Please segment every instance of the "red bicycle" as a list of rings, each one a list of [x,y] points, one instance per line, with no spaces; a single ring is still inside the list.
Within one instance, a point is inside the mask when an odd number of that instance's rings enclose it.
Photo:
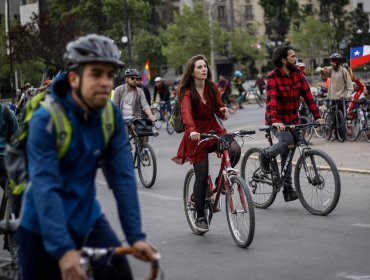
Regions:
[[[238,171],[231,166],[229,155],[229,148],[231,143],[235,137],[245,137],[255,133],[255,131],[247,131],[241,130],[231,134],[227,134],[220,137],[214,134],[201,134],[201,140],[198,145],[203,142],[213,139],[217,139],[217,157],[222,159],[218,175],[217,185],[213,185],[211,175],[208,175],[208,185],[206,197],[205,210],[207,220],[210,225],[214,213],[221,211],[220,200],[222,189],[225,194],[225,206],[228,225],[232,236],[234,240],[239,247],[245,248],[249,246],[253,240],[255,225],[255,220],[254,207],[251,195],[245,181],[238,175]],[[186,175],[184,184],[183,197],[185,215],[191,230],[196,234],[201,235],[205,233],[197,230],[195,226],[196,214],[193,191],[195,176],[194,169],[190,169]]]

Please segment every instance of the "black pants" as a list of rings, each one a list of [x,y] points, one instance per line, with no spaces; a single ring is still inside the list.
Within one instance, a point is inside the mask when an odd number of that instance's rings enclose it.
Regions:
[[[39,235],[22,227],[17,230],[16,236],[19,247],[19,264],[21,279],[24,280],[61,280],[61,273],[59,268],[58,261],[45,250],[42,237]],[[126,257],[124,255],[115,257],[111,259],[102,259],[98,262],[94,264],[94,275],[95,279],[106,280],[133,279],[131,271]],[[103,215],[94,225],[87,237],[85,242],[81,241],[82,242],[75,247],[80,248],[83,246],[98,248],[102,248],[120,246],[120,241]]]
[[[195,206],[197,214],[197,217],[204,217],[205,213],[204,213],[206,193],[208,184],[209,165],[207,156],[205,159],[200,162],[193,165],[194,167],[195,175],[194,192]],[[236,141],[233,140],[229,149],[230,159],[231,165],[234,167],[238,162],[240,158],[241,152],[240,147]],[[216,151],[216,144],[213,149],[210,152]]]

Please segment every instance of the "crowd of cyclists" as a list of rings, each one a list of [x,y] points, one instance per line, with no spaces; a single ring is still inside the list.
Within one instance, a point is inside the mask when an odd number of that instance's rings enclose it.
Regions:
[[[73,127],[72,144],[67,152],[70,157],[57,158],[54,145],[55,131],[49,124],[50,116],[46,110],[38,109],[31,122],[27,151],[29,163],[30,181],[25,195],[25,209],[17,235],[22,279],[86,279],[85,272],[80,269],[78,248],[86,244],[117,246],[119,242],[95,199],[95,177],[97,168],[103,164],[108,175],[107,179],[117,201],[122,227],[129,243],[136,248],[136,257],[145,260],[153,260],[156,250],[147,240],[141,229],[141,221],[134,175],[128,135],[133,132],[128,124],[134,118],[144,118],[153,123],[166,120],[172,111],[172,100],[177,96],[187,101],[183,111],[186,130],[175,161],[181,164],[190,159],[195,171],[195,203],[199,217],[196,223],[197,229],[202,232],[209,231],[209,226],[204,216],[204,201],[208,170],[208,153],[216,148],[212,143],[202,152],[196,151],[196,143],[200,138],[200,129],[211,129],[222,135],[224,131],[213,115],[217,114],[219,118],[227,119],[230,113],[228,109],[234,90],[239,108],[243,108],[247,91],[244,86],[245,80],[241,71],[235,71],[231,82],[220,74],[217,84],[211,81],[208,71],[208,62],[204,56],[195,56],[188,61],[184,74],[173,82],[172,89],[162,77],[155,77],[153,93],[143,84],[140,72],[132,67],[126,68],[122,84],[113,89],[113,74],[123,66],[117,46],[108,37],[91,34],[80,38],[68,44],[64,56],[65,72],[61,72],[52,80],[47,79],[37,89],[28,83],[18,90],[16,103],[8,105],[12,126],[7,125],[2,104],[3,121],[0,148],[1,177],[2,183],[6,176],[3,159],[6,144],[23,119],[25,104],[40,92],[48,91],[52,98],[64,107]],[[298,63],[293,48],[286,48],[275,54],[275,70],[269,74],[267,83],[260,73],[252,87],[258,90],[257,94],[266,101],[266,124],[277,127],[273,132],[280,142],[260,154],[261,170],[269,173],[268,158],[286,153],[286,148],[296,136],[284,130],[284,124],[296,121],[297,108],[266,94],[272,87],[281,90],[284,96],[288,96],[290,91],[285,73],[298,85],[294,90],[294,94],[299,94],[308,105],[314,120],[324,123],[331,136],[330,141],[342,138],[338,127],[344,125],[346,133],[350,135],[354,119],[365,117],[355,111],[357,104],[368,97],[365,85],[342,60],[341,54],[334,53],[330,57],[330,66],[315,69],[323,77],[314,100],[304,75],[305,65]],[[101,112],[105,110],[107,102],[113,102],[114,130],[109,146],[105,147],[100,127]],[[117,257],[117,273],[131,278],[131,273],[125,257]],[[289,176],[284,191],[285,201],[298,199]],[[232,166],[238,162],[240,155],[240,147],[232,141],[231,148]],[[343,124],[336,116],[336,111],[327,109],[333,105],[342,112]],[[270,105],[277,106],[282,115],[277,116]],[[154,104],[159,104],[159,115],[153,112]],[[329,99],[326,107],[318,103],[325,98]],[[104,268],[99,268],[101,276],[107,272]],[[204,123],[192,120],[206,118]],[[111,275],[109,279],[118,279]],[[128,168],[117,168],[123,165]],[[271,84],[273,78],[276,84]]]

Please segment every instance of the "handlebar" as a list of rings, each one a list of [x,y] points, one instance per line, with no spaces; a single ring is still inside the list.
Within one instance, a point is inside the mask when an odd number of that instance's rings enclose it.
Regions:
[[[301,124],[291,125],[285,125],[285,130],[295,129],[300,130],[306,127],[318,127],[322,125],[319,123],[314,122],[314,123]],[[274,126],[271,125],[267,126],[259,127],[259,131],[270,131],[273,127]]]
[[[91,261],[95,261],[100,259],[106,256],[118,256],[124,254],[134,254],[136,249],[132,247],[123,247],[103,248],[99,248],[83,247],[81,250],[81,266],[89,268]],[[160,254],[156,253],[155,259],[151,263],[151,269],[149,274],[145,280],[155,280],[159,274],[160,268],[159,262]]]
[[[235,137],[245,137],[254,138],[252,135],[256,133],[256,131],[254,130],[248,130],[250,131],[244,130],[238,130],[238,131],[231,133],[225,134],[234,138]],[[211,139],[219,139],[217,140],[223,139],[224,136],[219,136],[213,133],[201,133],[200,136],[201,141],[199,141],[198,145],[205,141],[207,141]]]

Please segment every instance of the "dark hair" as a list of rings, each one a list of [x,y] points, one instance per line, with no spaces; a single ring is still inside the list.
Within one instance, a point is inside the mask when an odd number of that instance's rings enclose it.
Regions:
[[[283,66],[282,59],[287,58],[289,49],[290,50],[295,50],[290,46],[282,45],[284,46],[279,46],[275,51],[272,58],[273,65],[277,68],[281,68]]]
[[[200,60],[204,60],[207,66],[208,71],[207,72],[207,78],[205,81],[209,89],[210,93],[210,98],[213,105],[215,106],[216,102],[215,96],[216,92],[215,85],[212,81],[212,77],[208,62],[204,55],[199,54],[190,58],[185,64],[183,73],[180,79],[178,89],[180,102],[186,91],[186,90],[190,89],[191,96],[191,100],[193,109],[197,107],[200,101],[199,95],[196,90],[194,79],[192,75],[195,67],[195,62]]]

